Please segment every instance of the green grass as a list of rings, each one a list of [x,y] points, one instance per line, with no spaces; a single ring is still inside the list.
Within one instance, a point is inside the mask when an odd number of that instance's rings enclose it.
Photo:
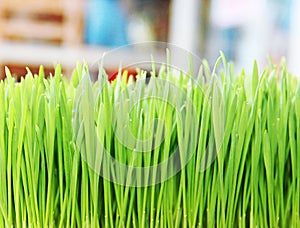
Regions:
[[[154,64],[150,80],[146,80],[146,72],[139,70],[136,81],[125,72],[112,82],[108,82],[107,77],[102,70],[98,82],[90,82],[87,66],[78,65],[70,81],[66,80],[58,65],[54,75],[46,78],[42,66],[38,75],[32,75],[30,71],[20,82],[16,82],[7,68],[5,80],[0,82],[0,227],[291,227],[300,227],[300,84],[298,79],[287,71],[285,61],[279,67],[271,63],[260,74],[256,62],[252,72],[235,73],[233,63],[228,63],[222,55],[212,72],[204,60],[197,78],[193,79],[194,72],[181,72],[177,77],[168,65],[161,68],[158,75]],[[223,65],[222,70],[217,71],[219,64]]]

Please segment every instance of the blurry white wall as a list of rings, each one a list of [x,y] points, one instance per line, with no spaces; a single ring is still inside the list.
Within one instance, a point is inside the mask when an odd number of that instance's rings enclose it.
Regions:
[[[292,3],[291,27],[289,43],[288,58],[287,58],[289,69],[291,72],[295,74],[300,78],[300,12],[300,1],[298,0],[293,0]]]
[[[173,0],[171,3],[170,27],[170,34],[169,41],[173,44],[177,45],[180,47],[194,52],[197,48],[199,36],[199,32],[200,28],[199,26],[200,12],[200,0]]]

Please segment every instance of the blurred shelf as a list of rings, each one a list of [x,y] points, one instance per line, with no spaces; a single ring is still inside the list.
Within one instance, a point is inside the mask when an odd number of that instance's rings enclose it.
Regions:
[[[84,1],[80,0],[11,0],[0,0],[0,39],[9,41],[13,40],[22,41],[40,41],[47,43],[74,45],[80,45],[82,42],[83,27]]]
[[[30,0],[31,1],[18,0],[12,0],[6,1],[8,0],[1,2],[1,5],[2,9],[5,14],[17,14],[22,15],[27,14],[32,15],[37,13],[38,12],[43,12],[43,14],[59,14],[63,13],[63,2],[61,1],[54,1],[56,0],[44,2],[46,1]]]
[[[22,34],[22,38],[25,39],[49,40],[61,40],[64,34],[64,27],[60,25],[62,24],[57,23],[43,22],[33,22],[30,20],[26,20],[19,18],[21,19],[15,19],[9,20],[6,24],[6,26],[2,29],[2,33],[4,33],[6,37],[15,38],[19,38],[21,33]]]
[[[59,0],[60,1],[54,0],[50,1],[28,0],[2,0],[1,6],[5,12],[10,13],[21,13],[19,14],[29,13],[31,14],[37,12],[41,12],[41,11],[45,13],[54,14],[61,13],[63,10],[63,2]]]

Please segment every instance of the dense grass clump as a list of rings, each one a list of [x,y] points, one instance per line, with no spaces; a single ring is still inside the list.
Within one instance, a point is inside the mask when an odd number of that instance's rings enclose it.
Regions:
[[[87,66],[78,65],[70,82],[62,76],[60,65],[56,68],[55,75],[46,78],[41,67],[39,75],[28,74],[19,83],[6,71],[7,78],[0,83],[0,227],[250,227],[300,227],[300,81],[288,73],[284,63],[278,67],[271,64],[260,74],[255,63],[251,75],[244,72],[235,75],[232,65],[222,58],[224,66],[223,70],[211,72],[205,60],[195,80],[192,72],[174,72],[168,67],[162,67],[157,75],[154,65],[150,79],[146,79],[146,72],[139,70],[136,79],[124,73],[112,82],[108,82],[106,75],[102,71],[97,82],[90,82]]]

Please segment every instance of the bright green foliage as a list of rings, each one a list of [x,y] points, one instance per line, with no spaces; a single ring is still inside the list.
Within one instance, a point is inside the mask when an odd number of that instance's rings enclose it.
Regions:
[[[151,78],[146,80],[146,72],[138,71],[137,81],[125,73],[110,83],[102,71],[97,82],[90,82],[87,66],[78,65],[70,82],[63,78],[60,65],[56,67],[55,75],[45,78],[42,67],[38,75],[32,75],[29,70],[25,78],[18,83],[6,69],[7,78],[0,83],[0,227],[289,227],[300,227],[300,84],[298,79],[289,74],[284,63],[279,67],[271,65],[260,74],[255,62],[251,76],[243,72],[235,75],[232,64],[227,64],[223,55],[217,62],[223,61],[224,69],[217,72],[217,67],[211,72],[206,61],[202,66],[196,79],[191,76],[192,72],[175,74],[169,67],[162,67],[156,76],[154,64]],[[159,169],[156,165],[164,161],[168,162]],[[175,154],[178,158],[174,164],[170,158]]]

